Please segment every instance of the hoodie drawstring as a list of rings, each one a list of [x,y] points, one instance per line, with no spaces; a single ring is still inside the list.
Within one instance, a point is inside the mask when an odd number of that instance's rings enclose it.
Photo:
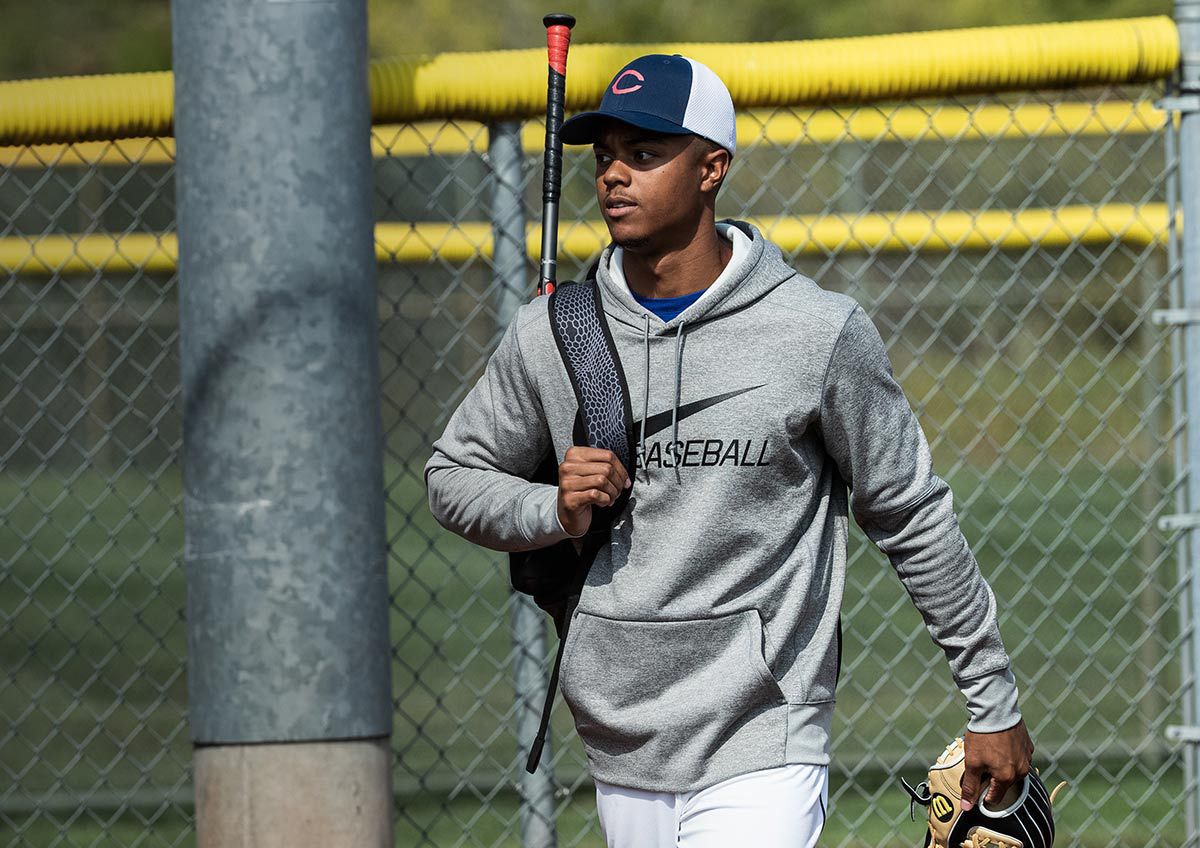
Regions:
[[[670,445],[677,482],[680,478],[679,471],[679,458],[675,453],[675,446],[678,439],[678,412],[681,393],[682,371],[682,334],[685,322],[681,321],[677,328],[676,337],[676,361],[673,404],[672,409],[672,435]],[[649,314],[644,314],[644,361],[643,412],[640,423],[639,446],[639,455],[646,473],[646,481],[649,482],[649,471],[647,461],[645,429],[648,413],[648,405],[650,389]]]
[[[677,482],[680,481],[679,463],[680,457],[675,453],[678,433],[677,416],[681,391],[682,339],[682,331],[685,322],[681,321],[677,328],[676,341],[676,364],[674,401],[672,411],[672,443],[673,465]]]
[[[644,403],[640,426],[639,453],[646,474],[647,484],[649,481],[649,473],[646,461],[645,438],[645,427],[648,414],[649,380],[650,367],[649,350],[649,326],[650,322],[649,315],[645,313],[644,336],[644,348],[645,370],[644,387],[643,391]]]

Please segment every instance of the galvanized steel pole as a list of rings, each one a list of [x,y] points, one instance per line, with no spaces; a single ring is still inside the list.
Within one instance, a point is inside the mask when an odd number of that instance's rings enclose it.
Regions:
[[[173,3],[182,371],[184,398],[184,466],[190,725],[194,744],[198,842],[201,848],[279,845],[331,848],[391,845],[391,703],[370,149],[365,0],[334,3],[191,0]]]
[[[526,594],[514,593],[512,603],[513,673],[516,705],[517,755],[515,766],[519,772],[523,848],[555,848],[556,837],[551,739],[547,739],[542,758],[542,767],[532,774],[526,772],[524,762],[537,733],[547,673],[546,616]],[[525,237],[526,219],[523,201],[521,123],[513,121],[490,124],[488,155],[493,175],[494,192],[492,200],[493,261],[498,323],[502,329],[512,321],[519,306],[528,301],[533,293],[534,281],[528,261]]]
[[[1176,0],[1175,14],[1181,45],[1178,102],[1174,105],[1180,111],[1179,184],[1182,213],[1182,280],[1183,308],[1200,314],[1200,0]],[[1186,387],[1188,508],[1194,520],[1200,513],[1200,320],[1190,320],[1182,328]],[[1185,721],[1194,731],[1200,712],[1200,566],[1200,525],[1193,525],[1186,534],[1189,572],[1190,666],[1184,673],[1189,701],[1184,710]],[[1185,767],[1186,784],[1192,795],[1187,801],[1188,846],[1200,846],[1200,835],[1195,831],[1200,817],[1200,785],[1197,773],[1197,740],[1186,742]]]

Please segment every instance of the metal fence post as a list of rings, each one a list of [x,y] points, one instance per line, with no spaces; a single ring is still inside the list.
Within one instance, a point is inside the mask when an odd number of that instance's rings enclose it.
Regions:
[[[355,848],[391,845],[391,697],[383,485],[365,1],[326,3],[197,0],[173,4],[180,275],[181,360],[184,396],[184,470],[190,722],[193,743],[198,845],[207,846],[282,844]]]
[[[1171,309],[1181,309],[1183,300],[1181,280],[1175,269],[1179,268],[1180,240],[1176,223],[1180,206],[1177,177],[1179,158],[1174,128],[1169,123],[1164,132],[1166,191],[1168,219],[1167,260]],[[1173,479],[1180,482],[1187,477],[1186,421],[1184,380],[1172,380],[1171,393]],[[1189,725],[1193,722],[1191,702],[1187,697],[1191,664],[1191,646],[1186,637],[1192,628],[1187,594],[1181,592],[1176,607],[1180,633],[1184,635],[1179,647],[1181,713],[1184,724]],[[1194,751],[1191,745],[1183,749],[1184,781],[1182,802],[1188,844],[1193,846],[1196,830],[1196,808],[1187,800],[1194,784]],[[1188,585],[1188,534],[1181,534],[1175,538],[1176,577],[1178,586]],[[1184,374],[1181,335],[1173,332],[1169,340],[1171,374]],[[1171,502],[1176,514],[1186,513],[1188,496],[1183,486],[1175,485]],[[1177,426],[1181,420],[1185,426]]]
[[[512,609],[513,675],[515,692],[522,844],[523,848],[553,848],[556,844],[555,810],[551,740],[547,739],[539,769],[532,776],[524,770],[523,763],[537,731],[546,675],[547,656],[545,615],[528,596],[515,592]],[[500,327],[506,327],[515,315],[517,308],[529,298],[533,285],[525,241],[526,219],[523,202],[521,123],[510,120],[489,125],[488,157],[492,168],[494,187],[491,211],[492,222],[494,287],[497,299],[497,319]]]
[[[1200,0],[1177,0],[1174,13],[1180,40],[1179,90],[1173,103],[1168,99],[1169,112],[1178,111],[1180,121],[1178,159],[1179,206],[1183,214],[1181,237],[1182,311],[1177,320],[1182,326],[1187,425],[1186,434],[1188,513],[1170,517],[1165,526],[1186,530],[1189,620],[1185,624],[1190,643],[1186,658],[1183,717],[1186,726],[1167,731],[1186,746],[1184,758],[1185,767],[1187,846],[1200,845],[1197,823],[1200,819],[1200,785],[1197,781],[1197,746],[1200,742],[1200,729],[1196,725],[1200,710],[1200,590],[1200,253],[1200,129],[1200,30]]]

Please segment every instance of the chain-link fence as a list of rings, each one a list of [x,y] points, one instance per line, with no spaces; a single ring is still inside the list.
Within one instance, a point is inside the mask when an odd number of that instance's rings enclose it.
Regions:
[[[875,322],[934,451],[935,468],[953,487],[962,528],[995,592],[1043,774],[1073,783],[1059,816],[1063,844],[1164,847],[1185,841],[1183,758],[1164,733],[1183,718],[1186,573],[1171,534],[1156,528],[1160,515],[1182,512],[1181,367],[1175,331],[1152,321],[1152,312],[1180,303],[1174,221],[1177,138],[1153,84],[1050,90],[854,106],[741,112],[735,164],[718,201],[719,215],[755,219],[805,275],[859,300]],[[185,719],[179,382],[171,143],[157,139],[0,150],[0,459],[0,663],[0,835],[13,845],[175,845],[191,840],[190,749]],[[540,704],[545,623],[509,593],[505,559],[444,532],[429,515],[421,472],[432,442],[483,368],[511,313],[533,291],[534,264],[511,250],[537,219],[542,126],[449,121],[375,127],[380,323],[392,609],[398,846],[518,845],[548,812],[562,846],[600,843],[585,761],[560,703],[542,785],[524,782],[517,728],[529,704]],[[945,665],[883,556],[853,527],[826,846],[918,843],[897,776],[918,777],[966,719]],[[569,149],[562,205],[563,278],[581,274],[606,235],[594,204],[590,151]]]
[[[1170,304],[1166,188],[1174,167],[1164,113],[1154,108],[1155,88],[1107,88],[812,111],[787,109],[743,116],[741,148],[717,206],[720,214],[758,219],[786,248],[798,270],[861,301],[887,340],[894,368],[930,438],[937,468],[954,489],[964,531],[1002,602],[1002,622],[1046,774],[1075,783],[1060,830],[1087,845],[1179,844],[1180,764],[1162,735],[1180,703],[1178,577],[1171,538],[1153,527],[1160,513],[1173,511],[1180,476],[1174,465],[1171,334],[1150,320],[1153,310]],[[416,843],[493,842],[518,831],[517,806],[509,791],[519,777],[509,621],[518,603],[508,595],[503,560],[442,532],[425,512],[420,473],[431,440],[481,371],[514,300],[526,295],[535,268],[516,281],[496,275],[488,261],[442,262],[430,237],[430,262],[383,271],[384,336],[393,526],[404,527],[392,545],[404,567],[397,594],[400,776],[425,792],[402,809],[401,832]],[[855,529],[846,606],[845,663],[837,711],[830,822],[823,845],[878,844],[921,837],[894,778],[900,767],[916,776],[966,718],[941,658],[883,556]],[[390,158],[381,163],[381,216],[449,224],[488,220],[506,177],[495,161],[497,131],[454,123],[416,131],[429,148],[456,147],[440,157]],[[555,753],[559,844],[586,844],[596,833],[584,761],[564,708],[554,724],[563,747]],[[605,234],[593,201],[590,152],[572,155],[564,195],[564,236],[588,248],[566,267],[578,276]],[[519,170],[527,221],[537,216],[540,175],[536,123]],[[396,206],[416,184],[418,208]]]

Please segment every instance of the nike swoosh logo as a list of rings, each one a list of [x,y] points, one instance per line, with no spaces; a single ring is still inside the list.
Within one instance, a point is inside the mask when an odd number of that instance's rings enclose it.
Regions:
[[[678,408],[677,419],[679,421],[713,406],[721,402],[760,387],[765,384],[748,387],[682,405]],[[671,425],[672,411],[668,410],[648,417],[645,422],[645,434],[647,438],[665,429]],[[635,433],[640,431],[635,427]]]

